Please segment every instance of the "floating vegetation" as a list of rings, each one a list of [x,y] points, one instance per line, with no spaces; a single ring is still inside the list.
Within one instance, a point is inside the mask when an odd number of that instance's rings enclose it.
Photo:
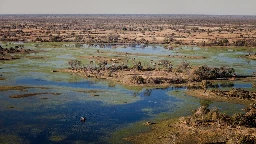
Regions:
[[[38,56],[26,56],[26,58],[31,59],[46,59],[48,57]]]
[[[59,135],[61,136],[52,136],[48,139],[54,142],[60,142],[64,140],[65,140],[66,136],[65,136]]]
[[[255,69],[255,47],[256,42],[253,36],[255,32],[255,19],[251,17],[229,17],[194,16],[190,17],[176,16],[106,16],[102,15],[96,16],[56,15],[38,16],[13,16],[3,15],[0,22],[2,34],[0,45],[0,80],[1,84],[0,89],[0,143],[107,143],[100,138],[108,138],[113,131],[131,124],[133,128],[127,131],[119,131],[123,138],[130,134],[141,135],[140,133],[152,129],[159,132],[141,138],[139,143],[180,143],[201,143],[222,143],[226,142],[235,143],[253,143],[251,136],[238,134],[243,128],[232,133],[237,124],[241,126],[248,126],[255,125],[255,108],[244,114],[239,114],[233,117],[226,117],[219,112],[205,108],[217,106],[222,111],[239,112],[243,105],[233,103],[234,98],[239,103],[255,101],[255,79],[251,77]],[[171,119],[190,114],[191,110],[197,109],[200,105],[204,105],[191,118],[179,120],[177,129],[171,124],[171,120],[163,123],[159,122],[164,119]],[[244,81],[244,76],[248,76],[248,81],[253,82],[253,88],[247,86],[248,89],[231,89],[230,87],[245,88],[234,81]],[[223,126],[223,118],[230,125],[231,135],[227,135],[220,130]],[[186,96],[185,92],[192,92],[202,99]],[[81,116],[88,118],[84,124],[78,120]],[[224,78],[231,83],[220,83]],[[122,143],[119,138],[111,143]],[[27,41],[28,37],[30,42],[7,42],[10,41]],[[207,140],[197,137],[208,135]],[[169,86],[173,88],[161,89],[155,89]],[[195,131],[195,127],[201,127],[200,131]],[[221,24],[227,22],[229,26]],[[212,125],[213,129],[206,129]],[[233,137],[233,141],[226,140]],[[156,44],[165,44],[165,47]],[[198,44],[204,46],[199,48]],[[152,139],[155,135],[157,139]],[[224,102],[215,102],[219,100]],[[234,48],[230,46],[238,46]],[[223,46],[228,48],[218,47]]]
[[[59,95],[62,93],[53,93],[48,92],[44,93],[35,93],[25,94],[15,95],[11,95],[10,98],[22,98],[31,97],[35,96],[48,94],[51,95]]]
[[[227,82],[225,83],[221,83],[220,86],[223,87],[233,87],[234,85],[235,84],[231,82]]]
[[[4,91],[13,90],[18,90],[22,91],[28,89],[28,88],[32,88],[33,87],[19,86],[0,86],[0,91]]]
[[[6,134],[1,134],[0,137],[0,143],[4,144],[13,143],[28,143],[25,141],[20,137],[16,135]]]
[[[92,89],[88,90],[78,90],[78,92],[91,93],[92,93],[105,92],[102,90],[95,89]]]

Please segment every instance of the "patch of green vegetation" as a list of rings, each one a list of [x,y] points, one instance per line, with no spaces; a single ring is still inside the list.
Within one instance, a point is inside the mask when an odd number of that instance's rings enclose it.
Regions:
[[[25,58],[32,59],[47,59],[47,57],[37,56],[25,56]]]
[[[86,144],[84,143],[88,144],[92,144],[94,143],[90,143],[86,141],[76,140],[78,141],[74,141],[71,143],[78,144]]]
[[[40,116],[40,119],[44,119],[53,120],[57,120],[55,121],[59,120],[63,118],[63,115],[61,114],[57,114],[53,115],[47,114],[49,115],[44,115]]]
[[[150,85],[149,86],[145,85],[141,86],[143,85],[131,86],[133,85],[122,85],[123,88],[134,91],[135,92],[139,92],[143,90],[144,89],[164,89],[169,87],[170,86],[162,85],[158,85],[154,86]]]
[[[72,42],[44,42],[36,43],[30,42],[32,43],[25,43],[25,46],[33,46],[37,48],[43,48],[47,47],[56,48],[61,48],[66,47],[62,45],[67,44],[72,44],[76,45],[78,43]]]
[[[173,90],[173,91],[168,92],[168,95],[176,97],[182,99],[186,99],[187,102],[181,101],[174,103],[179,106],[178,107],[175,111],[171,112],[160,113],[156,115],[151,115],[154,117],[150,119],[147,120],[153,122],[166,126],[166,123],[161,123],[161,121],[168,119],[168,123],[172,123],[176,121],[178,117],[191,114],[193,109],[194,110],[199,107],[198,99],[196,98],[190,97],[185,95],[184,91],[177,90]],[[144,125],[145,121],[146,120],[144,120],[129,125],[128,127],[122,128],[118,130],[113,133],[111,139],[110,138],[110,143],[113,143],[121,141],[124,143],[129,143],[131,142],[125,141],[126,139],[124,138],[140,134],[151,130],[151,127],[147,126]],[[152,110],[153,109],[147,108],[146,109],[142,109],[142,111],[143,111],[150,114]]]
[[[125,93],[120,90],[86,90],[81,91],[84,92],[90,97],[79,96],[78,99],[83,100],[88,100],[101,101],[106,104],[115,104],[113,105],[120,104],[126,104],[135,102],[141,99],[138,97],[133,97],[131,94]]]
[[[59,95],[62,93],[52,93],[46,92],[44,93],[35,93],[23,94],[15,95],[11,95],[10,98],[22,98],[35,96],[48,94],[53,95]]]
[[[192,110],[194,110],[200,106],[199,99],[194,97],[187,96],[185,93],[185,90],[172,90],[174,91],[169,91],[167,94],[170,96],[172,96],[180,99],[182,101],[177,102],[176,105],[178,105],[178,108],[173,112],[172,113],[169,117],[170,118],[176,118],[182,116],[191,114]]]
[[[103,92],[105,91],[94,89],[90,89],[86,90],[78,90],[78,92],[91,93],[96,93]]]
[[[3,135],[0,135],[0,143],[4,144],[17,143],[26,143],[26,141],[25,141],[20,137],[16,135],[7,134],[5,135],[1,134]]]
[[[209,107],[210,105],[210,104],[214,103],[212,101],[208,100],[200,99],[200,105],[202,106]]]
[[[119,143],[128,144],[131,142],[126,141],[125,138],[129,136],[136,135],[141,133],[146,132],[150,130],[150,127],[143,125],[143,122],[141,121],[139,122],[138,122],[131,124],[128,126],[127,127],[116,130],[113,134],[112,132],[111,138],[107,141],[110,143]]]
[[[50,140],[54,142],[60,142],[64,140],[65,140],[66,136],[60,135],[52,135],[54,136],[50,136],[49,139]]]

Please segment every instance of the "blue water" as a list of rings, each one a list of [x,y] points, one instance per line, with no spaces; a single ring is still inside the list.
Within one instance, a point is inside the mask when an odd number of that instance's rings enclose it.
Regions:
[[[174,52],[159,46],[155,47],[150,46],[145,48],[137,47],[131,47],[121,48],[119,47],[114,49],[114,51],[121,52],[136,53],[151,54],[173,54]]]
[[[235,83],[234,86],[234,88],[252,88],[252,84],[250,83]]]
[[[16,135],[23,138],[23,140],[32,143],[53,143],[50,138],[52,136],[62,136],[66,138],[58,142],[72,143],[76,141],[83,141],[83,143],[106,143],[106,141],[114,130],[129,124],[143,120],[147,120],[160,113],[167,113],[171,115],[174,112],[179,108],[185,106],[179,104],[186,103],[196,108],[200,106],[200,99],[191,97],[188,99],[181,99],[174,96],[168,96],[167,92],[174,90],[183,90],[186,88],[175,88],[172,87],[164,89],[152,89],[150,90],[144,89],[133,95],[134,91],[132,90],[122,89],[133,96],[140,97],[140,100],[130,103],[120,105],[106,104],[100,101],[71,101],[51,107],[51,103],[45,103],[45,105],[31,106],[26,106],[26,110],[2,110],[0,114],[1,126],[0,134],[7,134],[5,133]],[[107,87],[103,84],[90,81],[66,82],[58,82],[24,77],[24,78],[15,80],[17,85],[30,86],[43,86],[56,89],[62,89],[69,88],[70,90],[63,91],[59,98],[62,99],[62,95],[68,94],[71,97],[77,94],[74,90],[83,88],[86,89],[111,89],[115,91],[116,87]],[[229,105],[237,111],[244,107],[241,105],[215,102],[211,104],[211,108],[217,105],[220,110],[225,110],[229,109]],[[20,105],[33,98],[27,97],[29,98],[15,99],[10,99],[14,101],[19,101]],[[190,114],[191,108],[186,111],[183,111],[179,116]],[[86,118],[86,122],[80,122],[80,117],[82,116]],[[146,109],[149,108],[150,112],[142,111]],[[84,94],[79,97],[86,97]],[[38,100],[33,102],[38,103]],[[47,88],[45,91],[49,91]]]
[[[127,89],[119,85],[109,87],[107,82],[97,82],[79,77],[72,79],[75,76],[70,76],[60,73],[46,73],[39,71],[45,69],[39,65],[50,67],[48,69],[64,68],[66,60],[73,58],[73,55],[65,53],[65,49],[61,49],[62,53],[57,50],[53,49],[58,55],[48,59],[40,65],[41,61],[32,59],[26,59],[18,61],[14,64],[10,63],[1,63],[0,73],[9,78],[0,82],[0,85],[13,85],[35,87],[20,91],[14,90],[4,91],[0,91],[0,137],[10,136],[16,136],[19,141],[13,143],[73,143],[77,142],[86,143],[106,143],[111,136],[111,133],[130,124],[141,121],[146,121],[153,118],[161,113],[165,113],[171,116],[180,109],[186,109],[174,116],[182,116],[190,114],[192,110],[200,107],[200,99],[184,95],[182,97],[170,96],[167,93],[174,90],[183,91],[187,88],[175,88],[171,87],[164,89],[145,89],[139,90],[131,89]],[[155,47],[151,46],[144,48],[136,47],[119,48],[111,49],[110,50],[121,52],[141,53],[150,54],[175,54],[180,49],[176,49],[171,51],[159,46]],[[107,96],[101,95],[92,99],[92,96],[78,91],[85,90],[104,90],[110,92],[116,93],[132,101],[119,104],[111,103],[112,99]],[[213,102],[210,106],[217,107],[222,111],[240,112],[244,106],[242,105],[223,102]],[[43,93],[47,92],[62,93],[56,96],[46,94],[44,95],[15,99],[8,97],[15,94],[37,93],[38,92]],[[250,88],[252,84],[240,83],[234,83],[234,87]],[[50,139],[54,136],[59,136],[62,138],[57,141]],[[81,116],[87,118],[84,123],[79,121]],[[233,58],[229,61],[221,58],[221,61],[226,61],[227,64],[232,63]],[[184,47],[181,49],[190,51],[192,47]],[[66,80],[61,78],[70,77],[71,81]],[[196,47],[192,50],[197,51],[201,49]],[[29,65],[30,67],[23,67],[23,65]],[[7,108],[12,105],[15,108]],[[246,61],[241,60],[243,64]],[[83,48],[80,53],[84,52]],[[43,56],[40,53],[38,55]],[[51,76],[54,78],[49,78]]]
[[[48,85],[59,86],[67,87],[78,88],[88,88],[86,89],[93,88],[102,88],[102,86],[98,86],[94,84],[96,83],[92,81],[84,81],[86,80],[80,81],[72,82],[50,81],[45,80],[37,78],[38,79],[28,78],[29,77],[25,78],[17,79],[16,82],[17,85],[26,85],[43,86],[50,86]]]
[[[167,95],[166,93],[174,88],[170,88],[166,89],[155,89],[150,91],[150,93],[146,93],[146,89],[139,92],[134,96],[141,97],[141,100],[132,103],[120,105],[107,105],[99,101],[73,101],[61,104],[56,107],[47,107],[50,103],[44,106],[34,107],[26,106],[29,108],[25,111],[13,110],[5,110],[0,113],[1,126],[0,134],[5,134],[7,133],[20,136],[30,143],[49,143],[53,142],[49,138],[53,135],[60,135],[65,136],[64,143],[71,143],[78,140],[85,142],[102,143],[106,137],[110,136],[111,132],[121,126],[125,125],[152,117],[141,109],[148,108],[152,109],[151,114],[157,114],[162,112],[173,113],[177,107],[176,102],[182,102],[183,100],[173,97]],[[33,86],[44,86],[55,87],[55,89],[62,87],[73,88],[102,89],[106,88],[102,84],[97,85],[94,83],[89,81],[73,82],[58,82],[29,78],[25,78],[21,79],[16,79],[16,85]],[[15,99],[10,100],[19,101],[20,105],[27,100],[32,98],[28,97],[29,98]],[[84,123],[79,121],[81,116],[86,117],[86,122]],[[41,131],[37,133],[33,133],[30,129],[40,129]],[[72,90],[66,93],[76,94]],[[124,91],[129,91],[131,94],[135,91],[130,91],[124,89]],[[109,89],[116,89],[113,87],[109,87]],[[48,92],[48,89],[44,90]],[[169,102],[167,106],[166,102]],[[54,116],[58,116],[55,119]]]

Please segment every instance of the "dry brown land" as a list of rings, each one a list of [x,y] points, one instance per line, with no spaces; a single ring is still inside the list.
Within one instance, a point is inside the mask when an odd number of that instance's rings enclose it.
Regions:
[[[256,16],[218,16],[196,15],[0,15],[0,41],[48,42],[78,42],[90,44],[123,44],[159,44],[184,45],[222,46],[256,46],[255,38],[256,32]]]

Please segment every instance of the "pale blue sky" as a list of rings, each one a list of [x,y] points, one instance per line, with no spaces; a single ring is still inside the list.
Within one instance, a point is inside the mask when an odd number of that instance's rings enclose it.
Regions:
[[[205,14],[228,15],[256,15],[256,0],[0,0],[0,14]]]

